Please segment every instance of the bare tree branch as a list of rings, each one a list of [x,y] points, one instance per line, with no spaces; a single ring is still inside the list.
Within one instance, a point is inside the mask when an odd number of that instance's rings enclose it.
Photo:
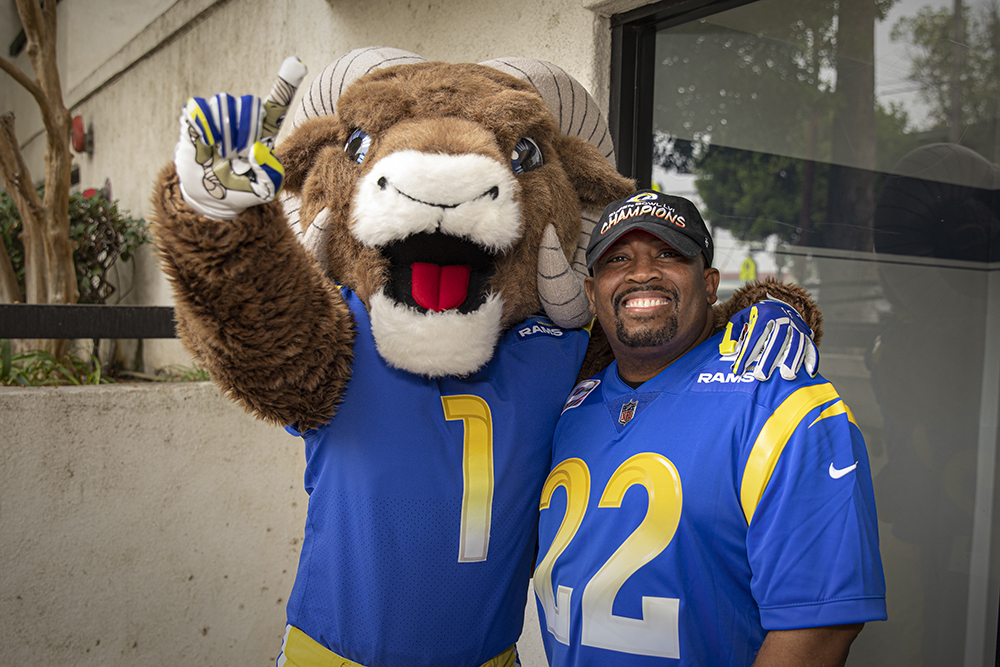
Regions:
[[[25,302],[30,303],[48,303],[48,263],[45,247],[44,221],[47,215],[44,204],[35,190],[30,172],[19,148],[14,129],[14,113],[7,113],[0,116],[0,172],[6,185],[7,193],[13,200],[21,215],[22,227],[21,241],[24,248],[25,276]]]
[[[26,213],[35,217],[40,217],[44,215],[44,205],[34,187],[30,171],[21,153],[14,128],[15,115],[11,112],[0,115],[0,174],[5,182],[8,193],[13,197],[20,197],[29,208],[25,212],[18,204],[18,210],[22,212],[22,224]]]
[[[15,0],[27,40],[26,52],[34,70],[35,81],[31,82],[21,73],[12,72],[15,68],[4,60],[0,66],[30,91],[37,101],[46,131],[44,199],[39,198],[14,134],[12,113],[0,118],[0,170],[21,215],[23,230],[21,237],[25,253],[25,300],[29,303],[76,303],[78,295],[72,248],[69,238],[68,204],[72,158],[70,151],[71,117],[63,102],[56,52],[56,13],[54,0],[47,0],[43,5],[37,0]]]
[[[41,104],[44,98],[44,93],[41,88],[34,80],[30,78],[14,64],[0,56],[0,69],[10,75],[15,81],[21,85]]]

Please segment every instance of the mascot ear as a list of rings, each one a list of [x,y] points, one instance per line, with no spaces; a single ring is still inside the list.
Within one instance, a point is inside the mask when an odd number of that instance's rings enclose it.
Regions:
[[[633,180],[622,177],[593,144],[579,137],[571,137],[563,135],[559,140],[558,152],[562,166],[574,187],[581,201],[585,204],[601,208],[613,201],[627,196],[637,189]]]
[[[344,140],[339,122],[336,116],[322,116],[302,122],[276,149],[276,154],[285,170],[284,188],[291,194],[300,194],[310,168],[315,162],[320,152],[330,146],[341,146]]]

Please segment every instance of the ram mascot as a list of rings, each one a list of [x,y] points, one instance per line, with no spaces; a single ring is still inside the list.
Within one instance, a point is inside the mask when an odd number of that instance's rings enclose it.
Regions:
[[[474,65],[432,62],[395,48],[353,50],[326,68],[304,94],[287,138],[274,147],[279,125],[306,70],[296,59],[286,60],[270,96],[192,98],[183,108],[175,160],[161,174],[154,197],[158,250],[176,296],[177,326],[184,343],[228,395],[258,417],[283,426],[305,440],[308,517],[279,665],[362,665],[370,667],[514,665],[533,560],[540,490],[550,467],[550,435],[588,352],[590,314],[580,278],[587,238],[603,206],[634,191],[634,184],[614,171],[611,137],[592,97],[564,71],[546,62],[509,58]],[[743,347],[760,348],[781,339],[756,367],[816,370],[808,326],[782,305],[762,314],[768,333]],[[772,293],[806,312],[814,330],[819,317],[804,291],[775,283],[748,287],[719,314],[720,321]]]

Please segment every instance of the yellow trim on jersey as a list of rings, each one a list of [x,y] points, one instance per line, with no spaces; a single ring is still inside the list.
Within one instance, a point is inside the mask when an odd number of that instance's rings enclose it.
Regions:
[[[364,667],[364,666],[342,657],[324,647],[294,626],[289,626],[281,655],[276,663],[284,667]]]
[[[824,419],[836,416],[842,414],[846,414],[850,423],[852,423],[860,429],[860,428],[850,408],[841,400],[823,411],[809,426],[810,428],[820,421]]]
[[[748,525],[749,524],[783,450],[803,418],[812,410],[821,405],[840,398],[835,389],[829,382],[799,389],[786,398],[767,420],[760,432],[753,446],[745,468],[741,488],[740,499]]]
[[[344,658],[324,647],[294,626],[287,626],[285,640],[277,664],[281,667],[365,667],[360,664]],[[504,652],[485,663],[480,667],[514,667],[516,656],[515,647],[513,645]]]
[[[741,335],[741,340],[748,341],[750,340],[758,320],[758,310],[755,304],[751,309],[746,327],[745,336]],[[740,362],[749,351],[745,343],[734,363],[734,369],[739,367]]]

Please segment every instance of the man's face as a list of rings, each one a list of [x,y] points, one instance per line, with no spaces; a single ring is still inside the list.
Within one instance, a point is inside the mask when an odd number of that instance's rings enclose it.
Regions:
[[[704,268],[703,255],[688,259],[665,242],[642,230],[633,230],[622,236],[594,263],[594,277],[584,280],[591,313],[597,316],[618,358],[623,353],[672,355],[669,362],[699,342],[709,325],[711,304],[715,303],[719,279],[718,270]]]

